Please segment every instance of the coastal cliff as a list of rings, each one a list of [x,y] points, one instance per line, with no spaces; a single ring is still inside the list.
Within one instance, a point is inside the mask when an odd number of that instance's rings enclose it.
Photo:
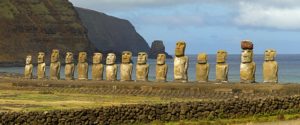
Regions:
[[[67,0],[1,0],[0,3],[0,50],[0,65],[20,65],[24,62],[26,55],[30,54],[33,55],[35,61],[38,50],[46,52],[46,57],[48,61],[51,53],[51,50],[55,48],[60,50],[61,58],[65,53],[67,51],[72,51],[73,53],[77,53],[80,51],[87,51],[94,50],[91,43],[90,43],[86,33],[86,29],[82,25],[77,13],[74,8],[72,4]]]
[[[127,20],[122,19],[107,15],[103,13],[91,10],[76,7],[76,11],[78,12],[79,16],[82,21],[84,26],[88,29],[88,36],[90,40],[95,46],[98,50],[103,51],[112,51],[118,53],[120,53],[127,50],[132,52],[134,56],[136,56],[138,52],[142,51],[147,52],[149,52],[150,48],[146,41],[137,33],[133,25]]]

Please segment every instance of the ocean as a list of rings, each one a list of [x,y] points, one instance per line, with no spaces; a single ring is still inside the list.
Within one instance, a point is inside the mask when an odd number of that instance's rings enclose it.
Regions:
[[[300,83],[300,54],[281,54],[277,55],[276,59],[279,65],[279,82],[282,83]],[[236,55],[229,55],[227,59],[227,63],[229,64],[229,82],[239,82],[240,55],[238,54],[234,54]],[[260,55],[256,54],[254,57],[254,61],[255,61],[257,66],[256,69],[256,82],[262,82],[262,66],[264,59],[264,55]],[[197,61],[197,55],[188,55],[189,57],[189,67],[188,71],[189,81],[195,81],[195,68]],[[214,81],[215,77],[215,67],[216,55],[212,54],[208,55],[208,60],[210,64],[210,70],[209,79],[210,81]],[[22,67],[0,67],[0,72],[18,73],[22,73],[24,72],[24,68]],[[150,66],[149,76],[149,80],[151,81],[155,80],[155,70],[156,60],[154,59],[148,59],[148,62]],[[173,59],[167,59],[166,62],[168,65],[168,74],[167,78],[169,82],[173,80]],[[61,70],[61,78],[64,78],[64,68],[62,65]],[[134,66],[132,78],[135,79],[135,67],[136,66]],[[89,79],[91,79],[91,66],[90,64],[89,73]],[[134,65],[136,64],[136,57],[133,57],[133,61]],[[49,73],[49,67],[47,67],[46,70],[47,77]],[[36,65],[34,69],[34,74],[36,74]],[[75,77],[77,77],[77,74],[75,69]],[[119,73],[118,71],[118,80],[119,78]]]

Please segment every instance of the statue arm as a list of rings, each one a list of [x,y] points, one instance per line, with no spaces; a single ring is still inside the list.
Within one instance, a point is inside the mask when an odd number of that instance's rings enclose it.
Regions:
[[[132,75],[133,65],[134,64],[130,64],[130,69],[129,74]],[[131,76],[130,75],[130,77],[131,77]]]
[[[185,72],[187,72],[189,65],[189,59],[190,58],[186,57],[185,68]]]
[[[168,66],[169,65],[165,64],[166,66],[165,70],[165,74],[164,74],[166,78],[168,70]]]
[[[186,80],[187,78],[188,80],[188,75],[187,75],[189,64],[189,59],[186,55],[185,59],[186,57],[185,68],[184,66],[185,70],[184,74],[186,75],[184,75]]]
[[[116,78],[117,76],[118,67],[116,63],[114,66],[114,72]]]
[[[276,77],[276,82],[278,82],[278,72],[279,68],[277,67],[279,67],[277,62],[275,62],[275,71],[276,75],[275,73]]]
[[[148,77],[149,69],[149,64],[147,64],[146,70],[146,74]]]
[[[210,68],[210,64],[207,64],[207,65],[206,78],[208,79]]]
[[[59,61],[58,66],[57,76],[58,75],[60,74],[61,67],[61,63]]]
[[[254,65],[253,68],[253,73],[252,71],[253,78],[255,78],[256,67],[256,63],[254,61],[253,64]],[[256,79],[254,79],[254,80],[255,80]]]

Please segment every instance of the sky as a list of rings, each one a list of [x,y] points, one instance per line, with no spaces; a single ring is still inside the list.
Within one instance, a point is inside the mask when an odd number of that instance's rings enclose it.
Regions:
[[[187,43],[186,54],[196,54],[202,52],[210,54],[214,54],[220,49],[225,50],[230,54],[238,54],[241,52],[240,43],[241,40],[251,40],[254,44],[254,53],[259,54],[263,54],[264,50],[269,49],[276,49],[278,54],[300,54],[300,0],[69,0],[76,6],[98,11],[120,18],[128,20],[132,23],[139,34],[147,41],[149,45],[155,40],[163,40],[166,47],[166,51],[173,55],[176,41],[183,40]]]

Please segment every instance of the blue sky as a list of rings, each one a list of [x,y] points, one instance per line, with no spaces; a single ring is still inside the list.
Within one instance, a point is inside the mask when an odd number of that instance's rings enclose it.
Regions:
[[[278,54],[283,54],[300,53],[300,0],[69,0],[76,6],[90,9],[105,13],[110,15],[129,20],[135,27],[138,33],[140,33],[149,44],[155,40],[163,40],[165,44],[167,53],[174,54],[175,41],[182,40],[186,41],[187,45],[186,54],[196,54],[200,52],[205,52],[213,55],[217,50],[222,49],[227,50],[229,54],[238,54],[241,52],[240,45],[240,41],[244,39],[252,40],[255,46],[255,53],[259,54],[263,54],[264,50],[270,48],[276,49]]]

